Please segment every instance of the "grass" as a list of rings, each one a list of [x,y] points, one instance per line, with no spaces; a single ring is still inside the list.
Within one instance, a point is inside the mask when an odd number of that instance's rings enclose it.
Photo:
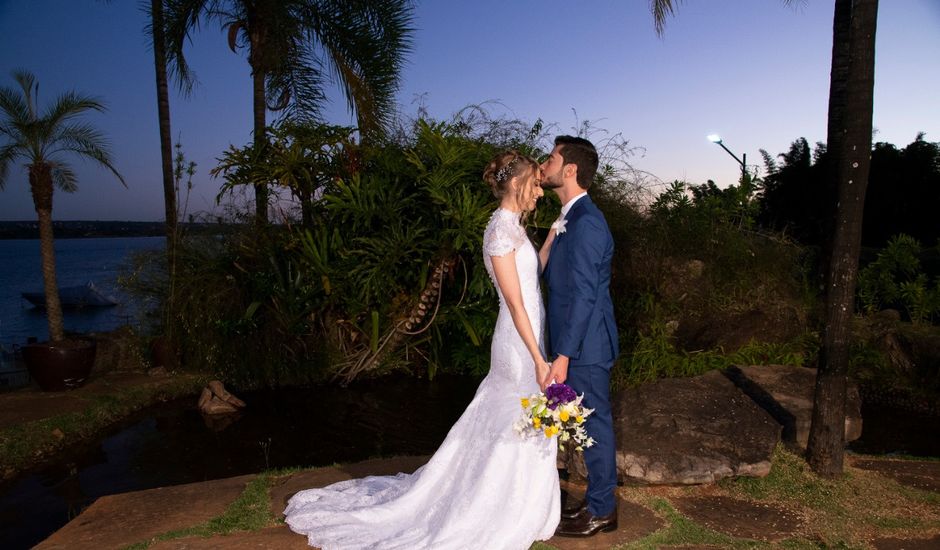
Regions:
[[[195,394],[208,381],[204,376],[183,374],[171,377],[158,384],[148,384],[115,389],[111,394],[87,396],[87,406],[81,411],[60,414],[0,430],[0,478],[10,478],[18,472],[34,466],[39,460],[76,442],[93,436],[137,410],[158,402]]]
[[[229,534],[240,531],[254,531],[278,524],[275,516],[271,513],[269,491],[273,478],[278,477],[271,472],[266,472],[259,475],[250,482],[239,496],[221,515],[195,526],[164,533],[146,541],[127,546],[124,550],[143,550],[158,542],[188,537],[209,537]]]
[[[750,548],[757,547],[750,541],[745,541],[721,534],[706,528],[678,513],[665,498],[648,498],[647,505],[667,522],[667,526],[646,537],[622,546],[622,550],[656,550],[662,545],[701,544],[719,545],[728,548]]]
[[[907,487],[889,478],[870,471],[847,467],[844,474],[836,479],[826,479],[815,475],[801,458],[779,446],[774,454],[772,471],[764,478],[741,478],[723,481],[718,485],[732,496],[756,501],[773,503],[789,509],[801,510],[816,537],[827,547],[864,548],[867,540],[878,536],[906,538],[922,538],[925,532],[940,531],[940,494]]]

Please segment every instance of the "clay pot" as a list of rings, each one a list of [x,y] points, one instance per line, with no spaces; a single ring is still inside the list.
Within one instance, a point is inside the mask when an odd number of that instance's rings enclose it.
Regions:
[[[152,368],[164,367],[168,370],[171,370],[177,366],[176,354],[171,346],[169,341],[166,337],[161,335],[153,338],[150,345],[150,350],[152,362],[151,364]]]
[[[96,345],[95,340],[85,339],[74,339],[58,342],[46,342],[29,344],[23,347],[23,358],[30,375],[44,391],[63,391],[79,387],[87,380],[94,364]]]

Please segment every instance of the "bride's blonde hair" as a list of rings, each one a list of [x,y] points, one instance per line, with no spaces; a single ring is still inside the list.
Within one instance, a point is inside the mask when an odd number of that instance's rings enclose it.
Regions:
[[[503,199],[512,189],[509,183],[512,178],[529,176],[535,178],[539,167],[537,161],[514,150],[506,150],[496,155],[486,167],[483,173],[483,179],[490,187],[495,197]],[[527,185],[519,185],[516,191],[516,202],[521,205],[525,203]]]

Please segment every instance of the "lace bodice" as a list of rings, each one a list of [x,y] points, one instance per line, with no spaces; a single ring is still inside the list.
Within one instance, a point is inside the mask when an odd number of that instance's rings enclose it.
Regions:
[[[494,274],[492,262],[492,256],[503,256],[514,251],[516,268],[523,300],[534,333],[544,356],[543,326],[545,314],[539,284],[539,257],[520,222],[520,214],[499,208],[493,213],[484,233],[483,250],[485,267],[499,295],[500,309],[493,339],[491,372],[500,367],[507,367],[514,371],[505,373],[509,378],[521,384],[523,389],[537,390],[532,359],[516,329]],[[527,372],[516,372],[522,366]]]

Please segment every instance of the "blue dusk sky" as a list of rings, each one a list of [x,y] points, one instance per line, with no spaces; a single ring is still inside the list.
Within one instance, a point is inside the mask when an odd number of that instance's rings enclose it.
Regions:
[[[787,6],[780,0],[687,0],[668,22],[664,37],[656,36],[647,0],[560,1],[556,0],[420,0],[416,2],[414,46],[402,75],[398,101],[400,113],[407,118],[423,103],[433,117],[447,118],[468,104],[490,102],[492,115],[554,124],[559,133],[569,133],[584,119],[646,151],[631,158],[633,165],[667,182],[678,178],[697,184],[713,178],[721,187],[735,182],[740,171],[735,161],[705,136],[717,132],[736,155],[747,154],[748,164],[760,164],[759,148],[774,154],[786,151],[791,141],[802,136],[813,142],[825,140],[833,13],[833,1],[807,0]],[[57,193],[53,216],[59,220],[162,220],[163,208],[152,54],[143,31],[146,21],[137,0],[0,0],[0,86],[15,86],[9,73],[16,67],[32,71],[40,81],[41,102],[71,88],[103,98],[110,110],[87,117],[109,137],[118,169],[127,179],[127,190],[103,170],[75,160],[80,190],[74,194]],[[932,142],[940,138],[940,0],[881,0],[878,22],[874,116],[875,140],[907,145],[922,130]],[[220,182],[207,175],[227,146],[250,142],[251,106],[249,69],[243,53],[232,54],[219,27],[204,26],[195,36],[187,57],[201,84],[189,98],[170,97],[174,140],[179,137],[189,158],[199,164],[189,211],[212,211]],[[0,199],[0,220],[34,219],[25,170],[20,163],[12,167]],[[329,123],[353,123],[338,90],[325,110]]]

